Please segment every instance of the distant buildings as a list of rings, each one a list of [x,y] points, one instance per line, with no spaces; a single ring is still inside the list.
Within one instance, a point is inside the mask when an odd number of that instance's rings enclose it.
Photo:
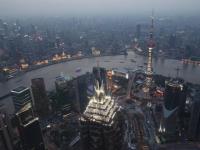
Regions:
[[[112,97],[106,95],[105,93],[103,83],[100,87],[98,82],[95,88],[95,94],[90,100],[88,105],[81,118],[81,140],[83,148],[83,150],[119,150],[122,148],[123,140],[123,130],[122,119],[120,115],[120,108],[115,102]]]
[[[34,116],[32,108],[30,104],[30,103],[25,106],[19,111],[18,111],[16,115],[17,117],[17,126],[19,134],[22,147],[22,150],[33,150],[31,149],[38,150],[45,150],[45,148],[42,135],[41,129],[39,123],[39,119],[35,117]]]
[[[35,110],[37,115],[41,117],[42,117],[46,116],[49,112],[49,102],[46,92],[44,80],[43,78],[34,78],[36,79],[32,79],[31,82],[32,83],[31,86],[33,97],[33,102],[34,110]]]
[[[11,93],[15,109],[16,112],[19,110],[28,103],[32,103],[32,99],[30,89],[26,87],[21,86],[16,88],[12,90],[11,89]]]
[[[101,52],[102,51],[98,50],[94,47],[91,48],[92,54],[94,56],[100,56]]]

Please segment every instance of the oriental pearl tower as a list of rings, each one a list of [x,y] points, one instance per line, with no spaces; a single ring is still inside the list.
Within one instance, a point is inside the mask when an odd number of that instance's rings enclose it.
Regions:
[[[143,89],[144,92],[147,93],[148,93],[150,88],[152,85],[152,79],[153,81],[152,77],[153,73],[152,60],[152,54],[153,50],[155,47],[155,43],[153,34],[154,28],[154,15],[152,10],[151,22],[151,26],[149,34],[148,47],[148,59],[147,63],[146,78],[145,83]]]

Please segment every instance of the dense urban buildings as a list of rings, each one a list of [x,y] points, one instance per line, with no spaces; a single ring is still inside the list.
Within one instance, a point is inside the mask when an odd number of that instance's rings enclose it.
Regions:
[[[2,19],[0,25],[0,33],[1,37],[0,42],[0,58],[1,63],[0,70],[0,76],[2,80],[10,79],[18,73],[18,71],[33,69],[60,61],[82,56],[97,56],[102,55],[123,54],[128,49],[133,49],[137,53],[143,55],[149,55],[146,50],[149,45],[146,41],[147,39],[146,35],[149,31],[149,22],[143,17],[132,17],[110,18],[109,20],[103,17],[92,19],[94,18],[86,18],[77,18],[64,20],[57,18],[47,18],[43,21],[33,20],[29,23],[20,19],[12,22]],[[158,43],[154,50],[152,52],[152,56],[159,56],[173,58],[183,60],[186,64],[188,63],[199,64],[199,58],[200,54],[198,49],[199,45],[198,38],[199,40],[198,27],[198,23],[197,19],[188,18],[187,22],[184,18],[172,17],[155,17],[156,32],[154,38]],[[189,31],[186,24],[190,22],[190,29]],[[100,29],[99,26],[99,22],[103,22]],[[57,23],[61,21],[64,25]],[[82,22],[82,26],[78,23]]]
[[[12,2],[4,1],[0,3],[0,150],[175,150],[200,150],[200,32],[199,7],[200,3],[195,0],[186,1],[170,0],[166,1],[156,0],[149,2],[145,0],[120,2],[115,0],[104,0],[100,2],[89,0],[76,0],[72,2],[59,0],[55,1],[44,1],[40,2],[32,0],[25,1],[12,0]]]

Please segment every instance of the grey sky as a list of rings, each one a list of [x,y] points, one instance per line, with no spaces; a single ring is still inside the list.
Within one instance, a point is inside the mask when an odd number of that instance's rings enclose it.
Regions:
[[[60,15],[86,15],[90,14],[94,15],[105,14],[135,14],[133,13],[143,14],[148,13],[153,7],[158,13],[183,14],[200,14],[200,9],[199,11],[200,4],[200,0],[0,0],[0,16],[14,16],[23,14],[29,16],[27,15],[32,15],[36,16],[55,15],[53,16]]]

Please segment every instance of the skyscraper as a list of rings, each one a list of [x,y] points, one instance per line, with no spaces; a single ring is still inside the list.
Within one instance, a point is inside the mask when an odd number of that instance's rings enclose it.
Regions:
[[[28,103],[32,102],[32,99],[30,89],[26,87],[21,86],[16,88],[12,90],[11,89],[11,93],[15,109],[16,112]]]
[[[120,107],[117,105],[112,97],[105,94],[103,82],[100,87],[98,81],[97,84],[95,88],[95,95],[91,98],[87,107],[82,116],[81,121],[81,140],[83,147],[84,150],[119,150],[122,148],[123,140],[123,127],[122,118],[120,114]]]
[[[63,105],[71,103],[71,101],[67,100],[68,97],[70,93],[69,91],[71,90],[72,86],[73,85],[69,83],[71,82],[64,77],[60,76],[61,77],[57,77],[55,83],[56,91],[59,97],[58,101],[59,105]]]
[[[32,79],[31,82],[32,83],[31,86],[33,97],[33,103],[34,109],[37,115],[41,117],[43,117],[49,113],[49,101],[47,96],[46,91],[44,80],[43,78],[34,78],[36,79]]]
[[[8,127],[6,120],[6,114],[2,113],[0,113],[0,150],[13,150],[11,138]]]
[[[45,150],[45,148],[44,144],[41,130],[38,119],[37,117],[34,117],[33,111],[31,106],[30,103],[26,105],[20,110],[16,114],[18,125],[17,125],[21,142],[22,146],[22,150],[33,150],[31,149],[38,150]]]
[[[188,131],[190,139],[194,141],[200,141],[200,95],[196,98],[195,98],[192,108],[191,112],[191,116],[189,124],[189,133]]]
[[[166,83],[164,101],[164,109],[163,107],[164,113],[164,123],[165,129],[167,134],[171,134],[176,135],[174,134],[179,132],[177,130],[179,127],[178,120],[182,119],[181,118],[180,114],[182,114],[183,113],[186,99],[186,87],[184,84],[177,80],[171,80],[167,82]]]

